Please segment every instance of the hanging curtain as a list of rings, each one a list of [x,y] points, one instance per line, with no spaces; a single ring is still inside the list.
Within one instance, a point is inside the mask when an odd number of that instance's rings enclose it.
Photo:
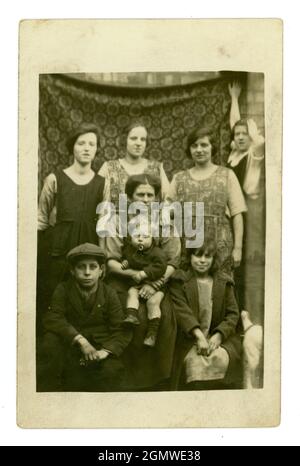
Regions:
[[[69,132],[83,122],[91,122],[99,127],[101,134],[101,151],[95,160],[93,168],[97,171],[104,161],[120,157],[119,136],[131,121],[141,118],[148,130],[149,138],[145,156],[151,159],[163,161],[165,170],[170,179],[174,173],[191,165],[185,154],[185,144],[187,135],[197,124],[215,128],[217,139],[217,149],[214,162],[223,165],[228,158],[230,139],[229,117],[230,99],[225,78],[191,84],[156,88],[144,88],[120,87],[87,83],[62,75],[47,74],[40,76],[39,127],[39,190],[46,175],[57,169],[66,167],[72,162],[66,148],[65,142]]]

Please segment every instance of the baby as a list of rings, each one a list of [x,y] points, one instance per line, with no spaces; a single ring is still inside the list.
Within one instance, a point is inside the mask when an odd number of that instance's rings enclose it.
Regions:
[[[131,279],[136,283],[128,289],[126,316],[124,322],[127,325],[139,325],[138,312],[139,307],[140,291],[144,282],[151,282],[159,280],[163,280],[163,276],[166,270],[167,264],[163,251],[156,246],[152,234],[147,230],[143,229],[129,237],[128,241],[123,248],[123,259],[121,265],[122,269],[132,269]],[[161,312],[160,305],[164,295],[163,291],[159,290],[146,300],[147,314],[149,322],[144,344],[149,347],[155,346],[161,317]]]

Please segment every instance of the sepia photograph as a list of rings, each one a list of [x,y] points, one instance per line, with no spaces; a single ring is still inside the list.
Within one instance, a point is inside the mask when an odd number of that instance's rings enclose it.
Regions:
[[[279,423],[280,378],[280,243],[281,123],[281,22],[276,20],[130,21],[69,21],[24,21],[20,28],[19,277],[18,392],[19,422],[22,427],[132,427],[270,426]],[[91,65],[80,52],[89,48],[96,36],[101,52],[108,25],[115,29],[121,27],[122,31],[132,28],[123,57],[117,61],[113,53],[103,67],[101,53]],[[235,56],[234,30],[247,37],[255,23],[263,38],[277,46],[278,64],[266,60],[267,45],[262,46],[256,61],[251,53],[253,45],[248,43],[244,54]],[[192,48],[191,37],[213,36],[214,25],[224,31],[224,43],[217,46],[208,40],[207,51],[211,47],[213,60],[195,62],[194,55],[183,60],[184,52]],[[163,48],[159,60],[153,52],[155,42],[172,37],[177,26],[186,34],[179,60]],[[133,66],[128,42],[132,33],[141,39],[140,50],[152,50],[152,54]],[[84,30],[85,46],[67,55]],[[35,61],[33,69],[28,61],[27,44],[33,44]],[[31,169],[24,170],[24,156],[31,156]],[[66,414],[70,405],[77,414],[71,420]],[[58,45],[64,36],[68,44],[63,52]],[[277,226],[268,237],[268,229],[276,217]],[[203,415],[186,413],[198,407]],[[54,412],[47,417],[47,406],[50,402]],[[97,411],[90,413],[92,402],[97,403]],[[152,45],[147,42],[149,33],[154,37]],[[38,52],[35,45],[39,38],[42,45]],[[192,30],[186,33],[187,22]]]

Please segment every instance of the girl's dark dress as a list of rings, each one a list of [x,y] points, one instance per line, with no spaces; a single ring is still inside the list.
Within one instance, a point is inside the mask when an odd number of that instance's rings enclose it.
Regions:
[[[45,231],[39,231],[38,263],[37,304],[37,308],[41,310],[49,303],[53,292],[57,285],[66,278],[68,268],[65,257],[68,251],[80,244],[87,242],[95,244],[98,244],[98,237],[96,231],[96,224],[97,220],[96,211],[97,205],[102,201],[105,182],[104,178],[96,174],[89,183],[82,185],[76,184],[63,170],[59,170],[55,174],[57,190],[56,188],[56,194],[52,193],[55,198],[53,203],[56,207],[56,222],[53,228],[49,226]],[[49,202],[49,199],[43,202]]]

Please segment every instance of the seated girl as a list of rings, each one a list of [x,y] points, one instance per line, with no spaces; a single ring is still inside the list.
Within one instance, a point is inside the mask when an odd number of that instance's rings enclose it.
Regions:
[[[237,326],[240,318],[239,309],[235,297],[232,279],[223,272],[218,272],[217,268],[216,245],[214,241],[206,239],[200,248],[190,250],[190,265],[187,272],[180,270],[174,274],[170,287],[170,291],[178,326],[178,335],[175,351],[171,386],[173,390],[180,389],[193,390],[221,388],[232,385],[237,382],[240,376],[239,365],[242,349],[240,336],[237,332]]]

